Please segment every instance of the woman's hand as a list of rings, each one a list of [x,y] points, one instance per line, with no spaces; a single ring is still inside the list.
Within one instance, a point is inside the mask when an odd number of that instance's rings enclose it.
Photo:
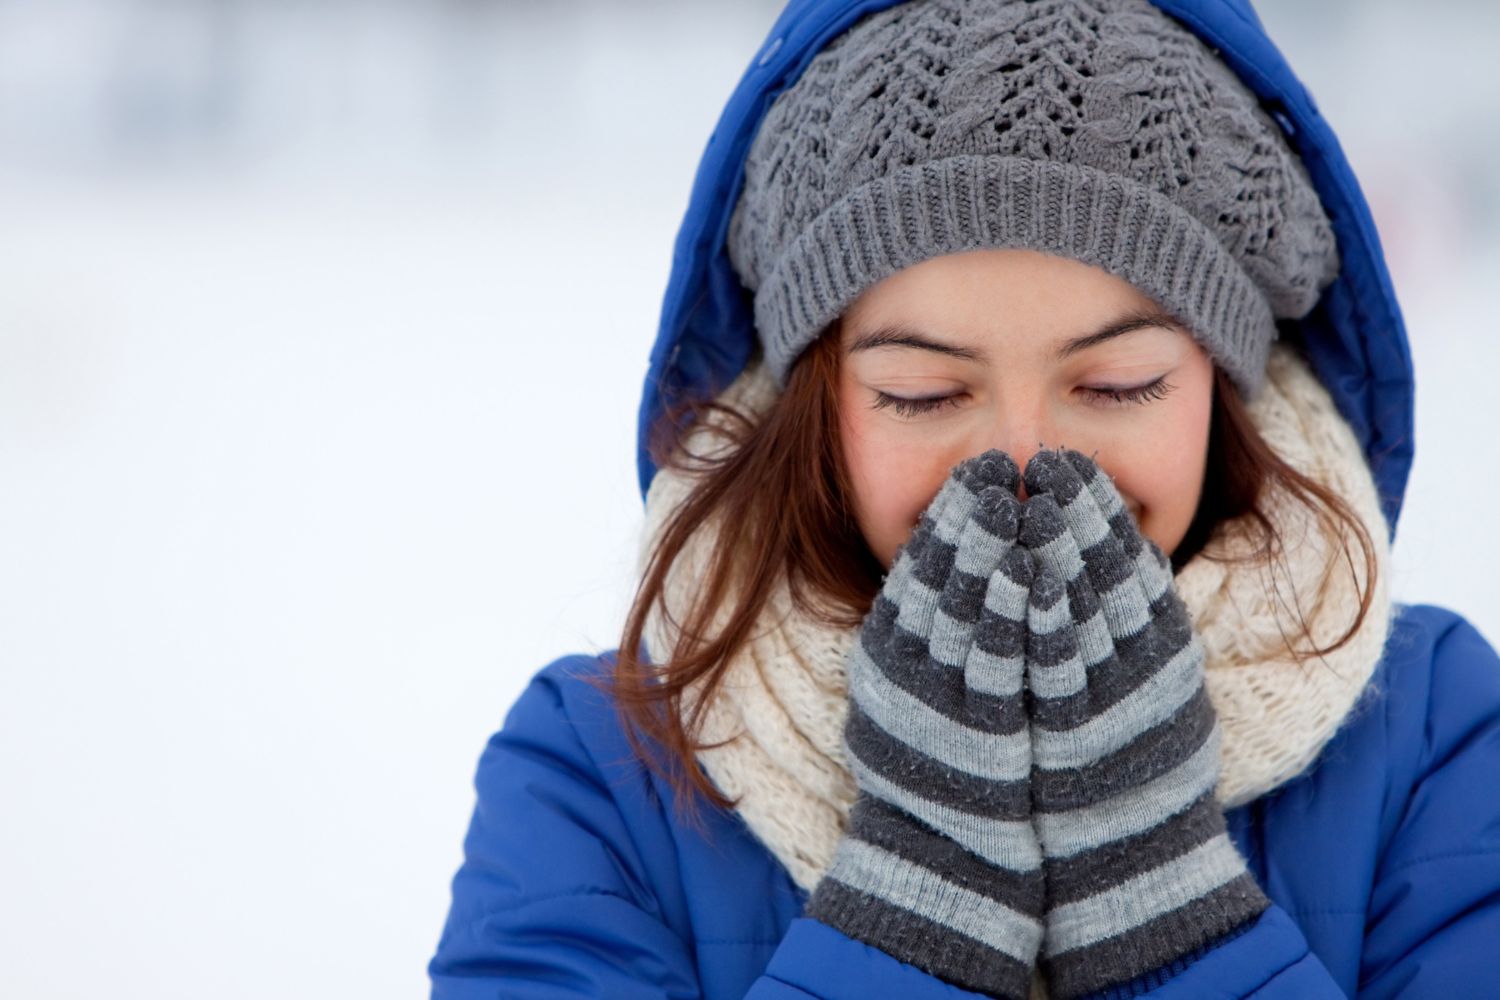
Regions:
[[[1065,1000],[1118,984],[1193,954],[1248,924],[1269,905],[1228,836],[1214,791],[1219,771],[1220,733],[1204,681],[1204,652],[1174,583],[1168,557],[1139,531],[1110,478],[1087,456],[1067,449],[1038,452],[1027,465],[1019,540],[1036,558],[1035,574],[1027,610],[1026,675],[1034,767],[1031,787],[1035,826],[1043,852],[1047,895],[1042,961],[1052,996]]]
[[[1025,617],[1034,561],[1016,541],[1020,518],[1019,471],[1010,457],[992,450],[957,465],[897,556],[848,657],[849,709],[844,739],[859,792],[830,867],[808,901],[806,914],[965,989],[1011,998],[1026,997],[1042,934],[1043,888],[1040,848],[1032,828],[1032,749],[1024,706]]]

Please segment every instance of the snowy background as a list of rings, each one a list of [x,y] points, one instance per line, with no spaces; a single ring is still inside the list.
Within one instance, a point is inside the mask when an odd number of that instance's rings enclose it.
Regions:
[[[0,0],[0,794],[0,996],[20,998],[389,998],[422,996],[468,817],[477,755],[529,675],[559,654],[614,647],[629,593],[641,507],[633,465],[636,403],[689,182],[722,104],[775,18],[780,3],[621,0]],[[1263,17],[1339,132],[1375,208],[1407,314],[1419,377],[1417,460],[1396,544],[1396,596],[1453,607],[1500,641],[1495,429],[1500,340],[1488,296],[1500,265],[1499,6],[1483,0],[1265,0]]]

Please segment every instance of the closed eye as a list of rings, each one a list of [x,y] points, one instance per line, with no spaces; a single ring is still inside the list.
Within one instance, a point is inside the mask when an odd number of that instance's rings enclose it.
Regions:
[[[933,412],[949,405],[955,405],[959,394],[951,394],[946,396],[922,398],[909,398],[894,396],[876,390],[876,399],[871,408],[877,410],[889,407],[902,416],[913,416]]]
[[[1140,405],[1163,398],[1176,388],[1163,376],[1143,386],[1124,388],[1092,387],[1080,387],[1079,391],[1089,398],[1107,406],[1130,405]],[[911,398],[895,396],[876,390],[872,409],[878,410],[888,408],[905,417],[909,417],[932,413],[957,404],[963,393],[935,397]]]
[[[1092,398],[1110,401],[1110,405],[1123,404],[1141,404],[1163,398],[1176,388],[1163,376],[1143,386],[1122,389],[1083,387],[1081,391]]]

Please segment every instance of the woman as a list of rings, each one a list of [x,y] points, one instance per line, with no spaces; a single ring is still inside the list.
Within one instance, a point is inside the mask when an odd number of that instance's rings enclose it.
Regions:
[[[437,997],[1500,996],[1500,792],[1500,659],[1474,628],[1450,610],[1390,602],[1388,553],[1411,460],[1412,376],[1404,332],[1365,204],[1331,133],[1244,3],[1235,0],[827,0],[790,5],[728,105],[699,170],[642,402],[640,467],[647,508],[641,583],[618,650],[562,658],[538,673],[480,759],[477,806],[431,976]]]

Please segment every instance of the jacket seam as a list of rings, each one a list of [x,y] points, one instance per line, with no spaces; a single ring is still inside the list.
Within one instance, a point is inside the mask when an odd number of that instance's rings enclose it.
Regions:
[[[515,900],[511,905],[518,906],[524,906],[561,899],[577,897],[594,896],[604,896],[616,898],[635,905],[635,901],[631,899],[623,893],[617,890],[593,887],[579,887],[572,889],[521,897]]]
[[[1344,916],[1356,915],[1361,916],[1367,915],[1367,908],[1350,907],[1348,908],[1312,908],[1288,910],[1289,914],[1295,917],[1310,916],[1325,916],[1329,915]]]

